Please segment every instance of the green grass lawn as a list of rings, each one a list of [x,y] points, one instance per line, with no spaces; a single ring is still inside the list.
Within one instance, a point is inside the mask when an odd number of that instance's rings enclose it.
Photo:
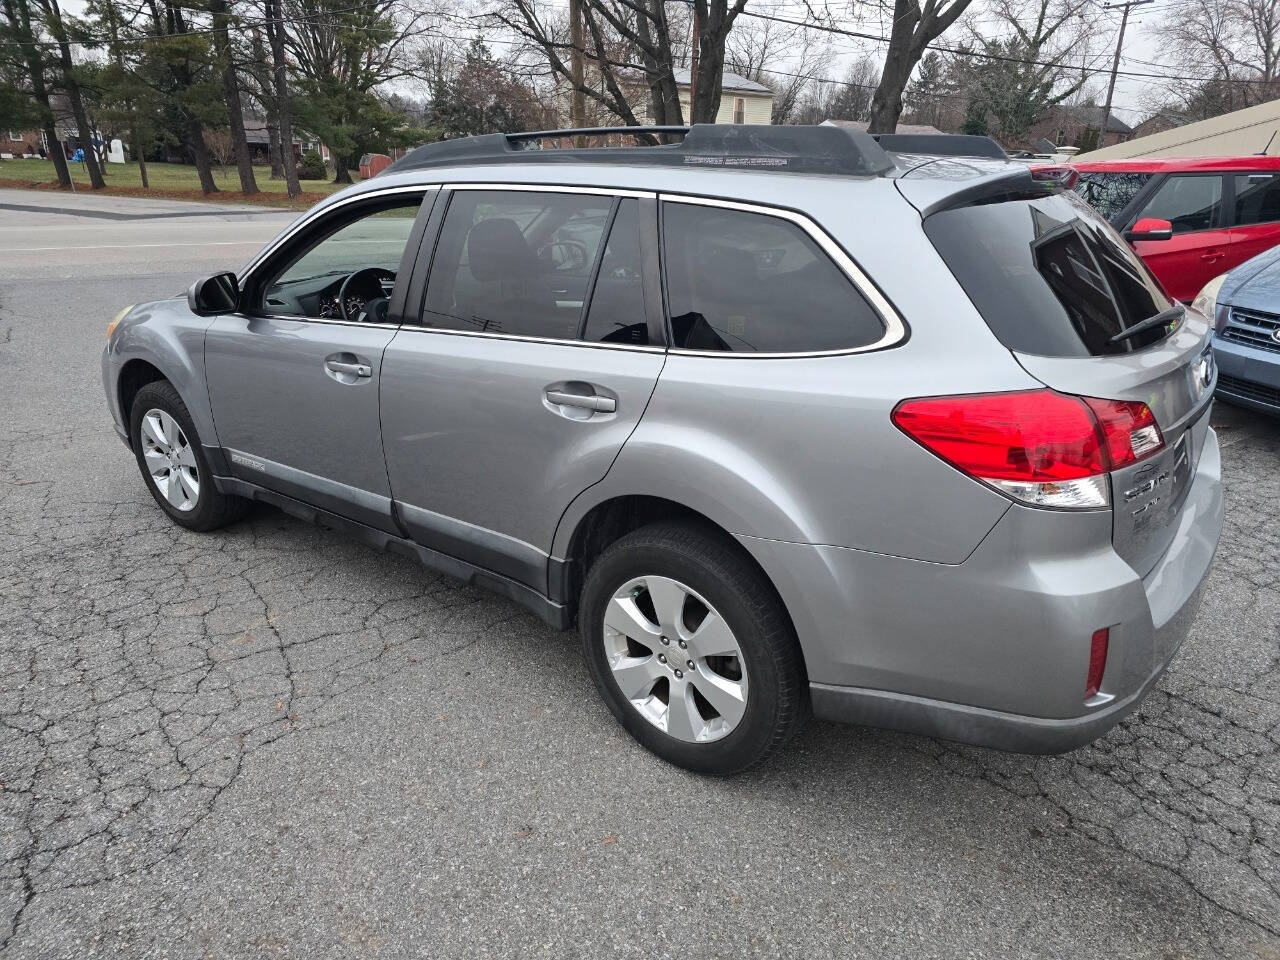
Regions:
[[[105,173],[108,192],[134,195],[231,202],[246,199],[240,194],[238,176],[235,167],[214,167],[214,180],[220,191],[207,197],[200,193],[199,181],[194,167],[190,165],[156,162],[147,164],[149,190],[143,190],[137,163],[107,164]],[[56,186],[56,174],[51,160],[25,159],[0,160],[0,186],[50,188]],[[259,190],[267,196],[255,198],[258,202],[287,203],[284,180],[271,180],[269,167],[256,165],[254,169]],[[297,205],[309,206],[322,197],[344,187],[328,181],[302,180],[301,184],[304,194]],[[88,174],[84,164],[69,164],[77,189],[89,189]]]

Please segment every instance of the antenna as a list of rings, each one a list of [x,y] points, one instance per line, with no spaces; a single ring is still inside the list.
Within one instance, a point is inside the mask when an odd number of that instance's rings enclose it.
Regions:
[[[1273,131],[1273,132],[1266,145],[1257,155],[1260,156],[1266,156],[1278,133],[1280,133],[1280,127]]]

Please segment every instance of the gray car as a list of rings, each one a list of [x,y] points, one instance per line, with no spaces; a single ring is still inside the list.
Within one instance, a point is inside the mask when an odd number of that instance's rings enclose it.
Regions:
[[[1215,395],[1231,403],[1280,417],[1280,250],[1280,245],[1257,255],[1206,284],[1193,305],[1206,315],[1216,320],[1215,358],[1221,370]]]
[[[720,775],[745,769],[786,742],[806,713],[1025,752],[1065,751],[1098,737],[1140,703],[1186,637],[1223,524],[1219,452],[1208,418],[1216,380],[1207,319],[1169,300],[1124,242],[1050,170],[1031,170],[968,138],[895,140],[835,128],[701,126],[650,133],[680,144],[541,150],[548,134],[486,136],[427,146],[302,215],[242,271],[198,280],[185,297],[137,305],[113,320],[102,365],[109,408],[160,509],[189,530],[213,530],[260,500],[503,594],[561,629],[577,624],[593,680],[615,716],[642,744],[676,765]]]

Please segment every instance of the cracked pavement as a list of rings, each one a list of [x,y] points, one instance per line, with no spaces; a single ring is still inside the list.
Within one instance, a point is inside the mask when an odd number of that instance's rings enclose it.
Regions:
[[[175,528],[155,506],[111,428],[97,363],[106,321],[121,304],[177,292],[200,274],[239,267],[287,218],[156,217],[141,224],[21,210],[0,221],[0,625],[0,954],[5,957],[686,956],[1280,957],[1280,423],[1220,404],[1215,413],[1228,487],[1227,525],[1202,611],[1179,657],[1137,714],[1096,744],[1063,757],[1023,757],[875,730],[811,723],[789,750],[763,768],[728,782],[702,779],[656,762],[618,728],[593,690],[571,634],[556,634],[514,605],[260,506],[244,524],[203,536]]]

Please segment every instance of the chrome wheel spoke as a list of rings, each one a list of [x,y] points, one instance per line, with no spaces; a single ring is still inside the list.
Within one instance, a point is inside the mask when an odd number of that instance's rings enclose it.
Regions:
[[[721,717],[726,725],[731,728],[737,725],[745,711],[745,690],[743,684],[703,671],[690,677],[691,683]]]
[[[194,472],[185,468],[179,467],[175,471],[180,488],[185,499],[189,501],[196,501],[199,491],[199,485],[196,479]]]
[[[170,445],[164,430],[164,426],[161,418],[162,414],[158,411],[150,411],[143,417],[141,429],[144,439],[148,440],[162,451],[167,451]]]
[[[629,700],[643,700],[649,696],[661,674],[654,656],[644,657],[623,657],[610,663],[614,678],[624,696]]]
[[[143,457],[149,471],[154,478],[160,478],[169,468],[169,461],[165,454],[157,448],[152,447],[148,449],[144,449]]]
[[[676,581],[665,577],[645,577],[644,581],[663,632],[669,637],[675,637],[681,628],[684,606],[689,594],[688,590]]]
[[[171,470],[159,482],[161,491],[169,503],[175,507],[181,508],[186,499],[182,491],[176,471]]]
[[[711,656],[737,656],[740,648],[726,622],[715,611],[708,610],[706,616],[693,633],[686,636],[682,634],[695,658],[699,659]]]
[[[685,684],[673,685],[667,712],[667,721],[666,726],[668,734],[684,741],[695,741],[701,738],[707,725],[699,712],[689,687]]]
[[[635,598],[629,594],[613,596],[605,611],[605,626],[640,642],[648,640],[656,641],[661,632],[657,626],[651,623],[643,612],[637,607]]]

